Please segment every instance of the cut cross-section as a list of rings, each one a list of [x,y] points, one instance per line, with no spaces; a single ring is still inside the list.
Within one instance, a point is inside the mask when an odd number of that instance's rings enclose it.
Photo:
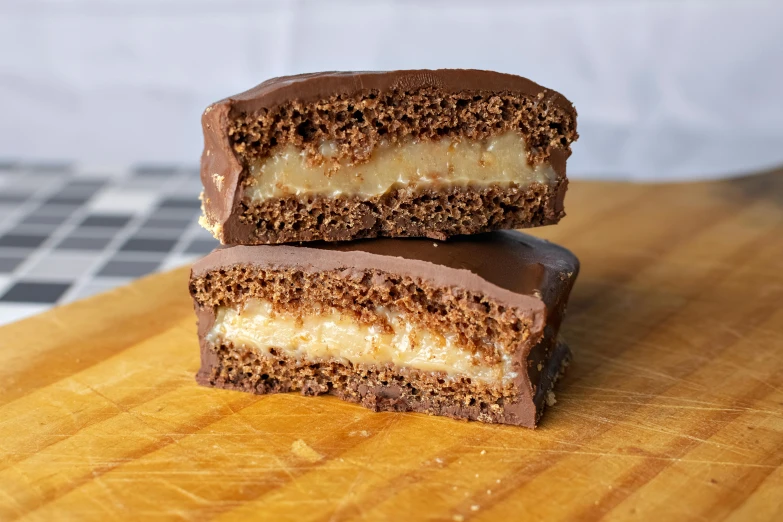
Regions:
[[[557,333],[570,290],[578,271],[578,260],[565,249],[517,232],[498,232],[440,243],[417,239],[391,239],[300,247],[278,246],[234,247],[217,250],[194,266],[190,286],[199,320],[203,364],[197,379],[203,384],[258,393],[298,391],[307,394],[331,394],[378,410],[417,411],[489,422],[534,426],[544,408],[546,396],[569,358],[568,348],[558,341]]]
[[[486,71],[440,70],[373,73],[322,73],[272,79],[251,90],[209,106],[203,117],[205,145],[200,172],[205,187],[203,225],[225,244],[267,244],[319,240],[333,241],[377,237],[428,237],[442,240],[449,236],[556,223],[564,214],[563,201],[567,185],[566,162],[576,135],[576,110],[563,96],[520,77]]]

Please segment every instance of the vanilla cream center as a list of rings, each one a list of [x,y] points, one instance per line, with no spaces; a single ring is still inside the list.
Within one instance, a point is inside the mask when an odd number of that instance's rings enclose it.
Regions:
[[[499,364],[491,365],[484,363],[475,355],[461,346],[456,335],[444,335],[417,327],[406,320],[404,316],[381,307],[376,311],[386,319],[394,331],[385,332],[377,326],[362,324],[351,317],[336,311],[300,317],[285,313],[276,313],[268,301],[253,298],[240,310],[220,306],[213,326],[206,339],[215,345],[226,342],[255,349],[265,356],[272,347],[278,354],[297,359],[316,360],[339,359],[355,364],[379,364],[392,363],[398,366],[433,372],[444,372],[450,377],[468,377],[474,380],[493,383],[512,379],[517,376],[510,368],[510,359],[506,356]]]
[[[324,195],[328,196],[355,195],[365,197],[380,196],[393,189],[412,186],[418,188],[436,185],[481,186],[497,185],[508,186],[513,183],[526,187],[533,183],[551,184],[557,176],[549,164],[531,165],[527,158],[527,149],[522,137],[513,130],[485,140],[455,140],[448,138],[432,141],[424,140],[395,144],[383,143],[374,150],[369,161],[358,165],[345,161],[329,161],[337,150],[332,142],[321,143],[320,151],[327,159],[319,166],[308,165],[304,152],[290,144],[271,156],[249,163],[251,181],[245,193],[253,202],[269,198],[296,195]]]

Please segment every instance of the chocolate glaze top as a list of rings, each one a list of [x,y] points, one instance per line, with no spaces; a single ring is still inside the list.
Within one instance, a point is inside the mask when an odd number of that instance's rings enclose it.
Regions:
[[[544,322],[557,326],[571,288],[579,270],[579,261],[568,249],[517,231],[498,231],[479,235],[458,237],[442,242],[416,238],[367,240],[341,243],[309,243],[305,246],[237,246],[217,249],[194,264],[191,277],[198,277],[210,271],[234,265],[248,265],[269,268],[300,268],[305,271],[344,270],[348,273],[353,270],[378,269],[392,274],[405,275],[429,281],[440,287],[457,287],[483,295],[513,307],[530,310],[540,328]]]
[[[347,72],[320,72],[272,78],[242,93],[229,97],[218,104],[229,100],[237,111],[250,113],[265,109],[271,109],[293,99],[307,103],[327,98],[334,95],[350,95],[371,91],[385,92],[397,90],[409,91],[424,88],[435,88],[447,93],[470,92],[516,93],[532,96],[542,95],[543,99],[576,115],[572,104],[563,96],[555,91],[547,89],[532,81],[519,76],[491,71],[467,69],[439,69],[435,70],[414,70]]]

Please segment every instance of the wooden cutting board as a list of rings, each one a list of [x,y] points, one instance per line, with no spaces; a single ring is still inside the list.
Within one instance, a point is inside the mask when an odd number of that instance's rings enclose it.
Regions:
[[[146,278],[131,285],[0,329],[0,520],[217,519],[326,520],[683,520],[783,520],[783,173],[777,172],[742,180],[716,183],[655,186],[573,182],[567,201],[569,215],[561,225],[535,231],[574,250],[584,265],[570,304],[564,334],[574,349],[574,362],[557,392],[557,401],[537,430],[468,423],[416,414],[379,414],[330,398],[307,398],[292,394],[262,397],[197,387],[193,379],[199,359],[185,269]]]

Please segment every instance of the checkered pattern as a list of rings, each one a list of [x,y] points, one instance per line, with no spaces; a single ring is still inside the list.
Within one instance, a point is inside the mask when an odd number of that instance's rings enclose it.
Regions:
[[[0,324],[10,322],[50,308],[125,284],[143,275],[183,265],[212,250],[218,243],[198,225],[200,181],[196,169],[156,166],[143,166],[127,170],[91,169],[65,164],[23,164],[0,161]]]

